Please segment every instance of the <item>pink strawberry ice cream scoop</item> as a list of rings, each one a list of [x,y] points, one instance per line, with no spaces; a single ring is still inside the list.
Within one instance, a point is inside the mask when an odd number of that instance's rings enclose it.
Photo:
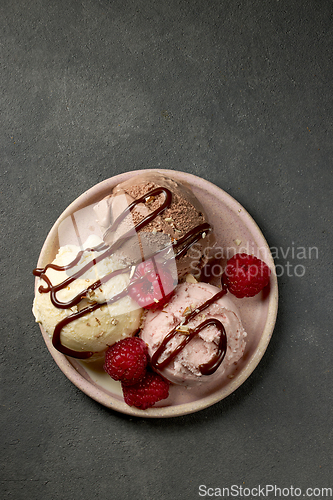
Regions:
[[[228,367],[238,361],[243,355],[245,348],[247,334],[244,330],[237,309],[225,291],[209,284],[199,282],[195,284],[189,283],[183,283],[177,286],[174,294],[167,305],[161,309],[149,311],[146,316],[140,336],[147,343],[151,361],[152,367],[172,383],[190,386],[215,382],[221,378]]]

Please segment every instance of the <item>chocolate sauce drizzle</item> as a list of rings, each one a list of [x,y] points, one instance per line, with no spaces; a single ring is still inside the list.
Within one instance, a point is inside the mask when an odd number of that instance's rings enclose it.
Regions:
[[[110,246],[103,243],[93,248],[81,250],[69,265],[60,266],[51,263],[42,268],[33,269],[33,275],[45,281],[46,286],[41,285],[38,289],[39,293],[50,293],[50,299],[55,308],[66,309],[78,305],[83,298],[88,298],[92,292],[117,275],[129,272],[132,265],[115,271],[98,280],[67,302],[61,302],[57,297],[57,292],[63,289],[79,278],[96,264],[112,254],[134,235],[132,227]],[[60,338],[62,329],[69,323],[106,305],[114,303],[127,295],[131,287],[138,283],[143,277],[130,284],[115,296],[102,303],[94,302],[60,321],[55,328],[52,339],[53,346],[63,354],[80,359],[86,359],[92,356],[94,352],[86,351],[76,351],[68,348],[63,345]],[[162,187],[157,187],[141,197],[135,200],[122,212],[105,233],[104,238],[116,231],[120,224],[138,204],[145,203],[149,197],[164,194],[164,199],[161,205],[135,225],[134,229],[138,231],[146,226],[165,211],[172,203],[172,194],[169,189]],[[182,238],[172,241],[171,245],[160,251],[164,251],[170,248],[178,249],[175,254],[175,259],[180,259],[198,241],[203,237],[204,233],[210,232],[213,228],[207,223],[203,223],[189,230]],[[59,271],[69,270],[79,263],[84,252],[93,252],[104,252],[95,257],[74,274],[57,285],[52,285],[45,272],[50,268]],[[157,254],[152,254],[144,259],[154,258]],[[139,265],[137,261],[133,266]]]
[[[192,319],[226,294],[227,290],[224,288],[193,311],[187,315],[185,321],[178,325],[165,336],[162,342],[151,358],[151,365],[156,369],[164,369],[180,351],[198,334],[205,328],[209,326],[215,326],[220,332],[220,338],[215,356],[207,363],[199,365],[199,369],[202,375],[209,375],[215,372],[222,362],[225,356],[227,347],[227,338],[224,326],[220,321],[214,318],[209,318],[205,320],[193,329],[186,332],[183,339],[168,355],[163,361],[158,361],[159,359],[166,349],[169,342],[178,334],[182,333],[181,327],[188,324]]]

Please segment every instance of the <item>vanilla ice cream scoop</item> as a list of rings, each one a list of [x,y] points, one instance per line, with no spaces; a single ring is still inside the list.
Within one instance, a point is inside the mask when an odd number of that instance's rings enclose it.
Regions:
[[[185,283],[178,285],[170,302],[161,310],[149,311],[145,319],[140,336],[148,345],[153,367],[167,379],[176,384],[191,386],[215,381],[220,378],[228,367],[239,360],[243,355],[246,343],[245,339],[247,335],[241,323],[237,309],[227,294],[216,287],[208,284],[200,282],[196,284]]]
[[[53,339],[53,343],[56,348],[65,354],[81,358],[90,357],[94,353],[103,354],[108,347],[120,339],[133,335],[138,329],[140,325],[142,310],[134,300],[127,294],[127,288],[129,281],[129,270],[124,262],[118,255],[106,255],[102,240],[93,236],[86,241],[81,249],[75,245],[67,245],[60,247],[54,261],[43,269],[36,270],[35,274],[39,277],[36,284],[36,292],[33,307],[33,313],[37,322],[41,323],[47,334]]]

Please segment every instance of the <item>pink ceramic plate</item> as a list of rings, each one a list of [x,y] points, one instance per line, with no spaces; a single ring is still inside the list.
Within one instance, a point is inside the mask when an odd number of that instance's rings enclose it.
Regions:
[[[272,271],[269,289],[250,299],[233,299],[239,309],[244,327],[248,334],[246,350],[243,357],[233,369],[228,371],[222,381],[208,393],[190,390],[177,386],[171,386],[169,398],[146,410],[140,410],[125,404],[122,398],[120,384],[111,380],[99,367],[95,367],[65,356],[54,349],[48,335],[41,329],[46,345],[62,372],[81,390],[93,399],[110,408],[123,413],[135,416],[154,418],[178,416],[195,412],[210,406],[221,400],[237,389],[249,376],[257,366],[265,351],[272,335],[277,314],[278,292],[274,263],[267,243],[255,222],[242,206],[224,191],[207,181],[190,174],[168,170],[157,170],[163,174],[169,176],[180,182],[187,183],[204,207],[215,232],[218,250],[227,259],[237,252],[253,253],[267,263]],[[38,262],[38,268],[53,260],[60,245],[74,242],[72,225],[67,223],[74,213],[77,224],[84,223],[86,230],[86,236],[97,231],[94,215],[89,207],[104,197],[119,183],[142,172],[134,171],[121,174],[98,184],[83,194],[68,207],[53,226],[43,246]]]

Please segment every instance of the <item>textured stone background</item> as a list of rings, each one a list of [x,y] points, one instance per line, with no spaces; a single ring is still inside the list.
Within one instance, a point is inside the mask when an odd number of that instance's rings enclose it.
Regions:
[[[199,498],[199,485],[214,487],[273,485],[282,488],[332,487],[332,261],[332,83],[333,5],[331,0],[192,0],[108,0],[15,0],[0,0],[0,69],[1,279],[4,289],[1,332],[1,389],[2,497],[6,499],[48,499],[183,500]],[[318,254],[304,260],[277,255],[276,262],[284,272],[279,279],[280,307],[274,335],[262,362],[243,386],[222,402],[197,414],[162,421],[131,418],[104,408],[83,394],[63,376],[47,351],[31,313],[33,294],[32,270],[49,229],[67,205],[92,185],[123,171],[157,167],[190,172],[212,181],[238,200],[257,221],[272,248],[318,247]],[[292,271],[298,263],[305,266],[305,276],[297,277]]]

